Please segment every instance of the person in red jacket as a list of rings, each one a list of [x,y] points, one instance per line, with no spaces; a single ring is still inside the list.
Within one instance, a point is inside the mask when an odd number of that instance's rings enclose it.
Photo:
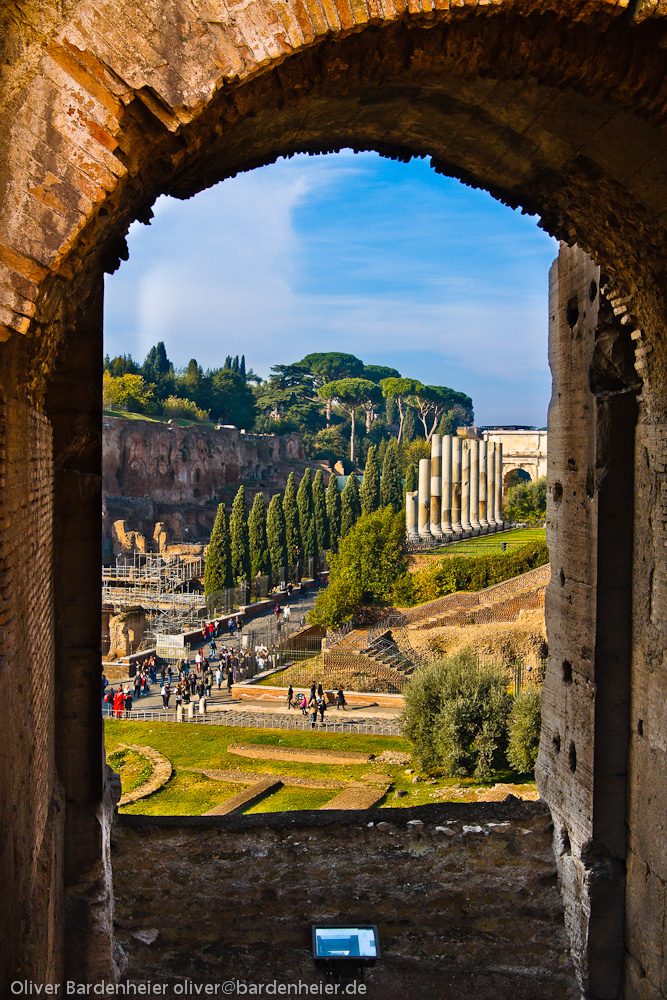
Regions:
[[[124,692],[120,686],[114,697],[113,706],[113,715],[117,718],[122,718],[124,709],[125,699]]]

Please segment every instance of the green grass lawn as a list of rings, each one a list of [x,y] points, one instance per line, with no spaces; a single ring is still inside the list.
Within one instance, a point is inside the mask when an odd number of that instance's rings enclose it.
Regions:
[[[203,727],[172,723],[128,722],[110,719],[104,723],[107,754],[113,754],[120,743],[136,743],[153,747],[170,759],[175,773],[163,789],[127,808],[128,812],[155,815],[194,815],[203,813],[248,785],[214,781],[200,774],[184,771],[184,767],[243,771],[257,773],[342,780],[359,780],[368,772],[382,773],[391,783],[391,788],[380,804],[384,806],[413,806],[433,802],[432,793],[440,789],[452,789],[451,798],[454,802],[464,800],[455,786],[462,788],[482,787],[472,779],[437,778],[433,785],[425,782],[413,783],[415,765],[399,765],[374,762],[344,765],[253,759],[230,754],[227,749],[230,743],[247,743],[268,746],[357,751],[379,755],[384,749],[410,753],[410,745],[400,737],[323,733],[295,730],[259,730],[251,728],[212,726]],[[246,811],[260,812],[318,808],[337,792],[329,789],[306,789],[287,786],[264,798]],[[533,777],[509,771],[497,771],[488,785],[498,782],[534,784]],[[408,794],[398,799],[395,792],[404,789]]]
[[[545,540],[545,528],[527,528],[525,529],[517,529],[473,538],[454,543],[436,551],[422,553],[431,557],[440,558],[459,554],[463,552],[468,553],[470,549],[479,549],[479,555],[494,550],[501,551],[503,542],[512,543],[512,549],[516,543],[526,544],[532,542]]]
[[[211,779],[199,773],[181,771],[174,773],[168,783],[154,794],[122,808],[121,813],[149,815],[201,815],[233,795],[244,790],[248,785],[228,783]]]
[[[272,794],[265,797],[242,811],[244,814],[318,809],[340,792],[335,789],[318,789],[300,788],[292,786],[284,786]]]
[[[139,420],[167,424],[171,418],[180,427],[197,426],[215,427],[216,423],[212,422],[198,421],[181,418],[172,418],[165,416],[150,415],[124,411],[103,410],[104,415],[130,420]]]
[[[128,793],[134,790],[150,778],[153,768],[151,761],[142,754],[129,748],[117,750],[107,758],[111,766],[121,777],[123,792]]]

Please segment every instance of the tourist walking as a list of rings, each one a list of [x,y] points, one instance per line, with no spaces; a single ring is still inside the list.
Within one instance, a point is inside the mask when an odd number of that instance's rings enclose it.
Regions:
[[[231,697],[232,690],[233,678],[233,669],[231,665],[227,669],[227,689]]]
[[[337,710],[340,710],[341,707],[344,710],[346,710],[346,701],[343,690],[342,686],[340,686],[337,693]]]
[[[318,709],[317,699],[313,695],[309,702],[310,715],[311,729],[314,729],[316,724],[317,719]]]
[[[161,690],[161,694],[163,702],[163,708],[167,709],[169,707],[170,689],[169,685],[165,683],[162,686]]]
[[[321,723],[324,724],[324,715],[326,708],[326,697],[322,697],[318,699],[319,703],[319,708]]]
[[[287,706],[290,710],[292,706],[293,694],[293,688],[290,683],[287,694]]]

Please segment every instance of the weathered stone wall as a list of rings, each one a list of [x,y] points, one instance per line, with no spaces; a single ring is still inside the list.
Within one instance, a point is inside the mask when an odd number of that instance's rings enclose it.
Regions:
[[[105,415],[103,426],[103,490],[108,497],[149,498],[155,503],[182,504],[222,500],[224,487],[237,488],[242,479],[268,480],[275,476],[281,463],[305,460],[298,434],[292,433],[281,436],[244,434],[234,427],[182,426],[134,419],[128,420]]]
[[[114,658],[126,656],[136,651],[145,632],[146,624],[146,611],[140,607],[136,607],[110,617],[108,625],[109,635],[109,657]]]
[[[117,934],[128,959],[127,977],[134,980],[214,982],[238,979],[250,982],[320,982],[323,974],[313,968],[310,934],[311,923],[357,921],[378,923],[382,958],[365,976],[369,996],[381,1000],[403,1000],[407,997],[490,1000],[563,1000],[577,997],[551,848],[551,818],[541,803],[507,803],[344,812],[282,814],[192,819],[122,816],[112,835]],[[148,946],[134,935],[146,930],[158,930],[156,941]]]
[[[230,504],[240,483],[246,482],[249,503],[259,489],[268,495],[284,489],[289,472],[302,473],[305,458],[298,434],[274,435],[257,435],[242,433],[235,427],[182,426],[145,420],[125,419],[105,415],[103,419],[103,455],[104,533],[114,554],[127,549],[118,537],[115,522],[124,521],[123,533],[137,532],[145,537],[132,540],[129,551],[151,545],[156,523],[161,521],[170,534],[169,540],[179,542],[209,537],[220,501]]]
[[[541,794],[552,810],[555,827],[555,844],[566,907],[566,920],[582,987],[594,997],[616,997],[620,992],[623,955],[626,833],[626,796],[631,646],[631,597],[633,577],[633,469],[640,380],[635,370],[630,325],[620,325],[607,298],[613,294],[599,269],[580,249],[563,247],[551,270],[549,358],[554,383],[550,409],[547,539],[550,548],[552,573],[546,596],[546,618],[550,657],[543,693],[543,728],[537,776]],[[635,562],[635,577],[643,575]]]

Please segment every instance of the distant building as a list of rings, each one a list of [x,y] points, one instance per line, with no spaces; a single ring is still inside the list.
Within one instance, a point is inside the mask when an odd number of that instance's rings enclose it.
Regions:
[[[547,475],[547,430],[518,426],[505,426],[503,427],[486,427],[477,429],[481,438],[492,443],[501,443],[503,451],[502,469],[503,483],[503,495],[506,490],[508,477],[513,471],[518,470],[524,473],[533,481]]]

